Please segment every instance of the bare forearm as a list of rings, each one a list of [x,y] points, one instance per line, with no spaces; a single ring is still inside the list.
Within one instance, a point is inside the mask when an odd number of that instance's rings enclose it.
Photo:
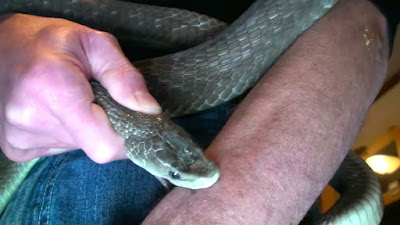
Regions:
[[[230,193],[237,206],[246,209],[240,193],[244,191],[246,197],[253,196],[248,204],[259,204],[260,215],[267,217],[262,220],[277,222],[298,222],[334,173],[356,136],[364,116],[375,95],[377,94],[385,73],[387,55],[385,23],[373,6],[365,1],[341,1],[338,6],[296,42],[254,89],[240,106],[221,134],[210,148],[208,154],[218,162],[223,172],[220,188],[233,189],[229,186],[239,182],[242,184]]]
[[[385,22],[378,11],[367,0],[348,0],[339,2],[336,7],[300,38],[281,58],[245,99],[207,151],[208,156],[216,161],[221,170],[221,177],[219,182],[211,188],[194,193],[180,189],[176,190],[167,197],[165,202],[173,202],[175,197],[185,196],[185,203],[180,202],[182,214],[175,224],[190,224],[195,221],[206,224],[285,224],[298,223],[332,176],[354,140],[366,112],[378,91],[385,74],[388,52]]]

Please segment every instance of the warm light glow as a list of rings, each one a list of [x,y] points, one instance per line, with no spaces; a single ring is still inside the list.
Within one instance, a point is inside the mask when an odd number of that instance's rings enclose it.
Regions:
[[[390,174],[394,172],[399,169],[400,165],[400,159],[397,157],[385,155],[375,155],[368,157],[366,160],[367,164],[371,167],[374,172],[382,175],[386,174]]]

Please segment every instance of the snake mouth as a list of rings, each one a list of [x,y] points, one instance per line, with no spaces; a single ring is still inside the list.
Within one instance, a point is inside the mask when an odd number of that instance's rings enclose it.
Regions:
[[[186,179],[172,180],[174,179],[168,180],[174,185],[190,189],[201,189],[208,188],[215,184],[218,180],[220,176],[220,175],[219,171],[216,171],[212,176],[206,177],[199,177],[192,179]]]

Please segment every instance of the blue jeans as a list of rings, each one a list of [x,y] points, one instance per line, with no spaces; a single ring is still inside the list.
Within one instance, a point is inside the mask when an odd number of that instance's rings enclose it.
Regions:
[[[160,184],[158,180],[141,168],[135,165],[130,160],[123,160],[101,165],[92,162],[82,151],[78,150],[60,155],[42,158],[29,174],[15,194],[2,214],[0,220],[0,224],[140,224],[157,203],[169,192]],[[225,104],[195,115],[187,116],[174,120],[186,129],[201,146],[206,147],[216,135],[229,117],[234,105]]]

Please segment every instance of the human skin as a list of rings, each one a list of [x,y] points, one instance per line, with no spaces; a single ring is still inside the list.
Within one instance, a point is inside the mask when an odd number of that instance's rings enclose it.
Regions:
[[[218,164],[221,172],[220,180],[209,189],[193,191],[177,187],[163,199],[145,220],[144,225],[167,224],[204,225],[215,224],[244,224],[259,225],[272,224],[295,224],[299,223],[339,166],[357,135],[366,113],[378,92],[386,72],[388,55],[387,30],[385,20],[378,10],[368,0],[342,0],[330,12],[299,38],[252,90],[240,105],[226,125],[205,153]]]
[[[221,178],[212,188],[195,191],[176,188],[157,206],[144,223],[150,224],[291,224],[299,222],[339,165],[355,137],[365,114],[379,89],[385,73],[388,53],[385,21],[379,12],[366,0],[348,0],[341,2],[292,46],[250,93],[206,152],[209,157],[216,161],[221,171]],[[88,155],[97,162],[105,162],[124,157],[120,140],[110,128],[101,110],[91,103],[92,98],[87,81],[91,74],[97,79],[105,76],[93,74],[95,62],[90,63],[90,50],[87,59],[69,48],[77,44],[89,44],[92,56],[103,62],[111,62],[110,58],[104,59],[95,56],[108,57],[102,52],[96,52],[96,46],[75,38],[69,31],[77,28],[62,20],[46,19],[37,17],[30,23],[32,16],[14,15],[5,19],[0,26],[0,86],[0,101],[0,111],[2,146],[7,156],[18,161],[28,160],[37,156],[58,153],[47,149],[52,147],[68,149],[83,148]],[[111,42],[109,49],[120,61],[122,57],[108,35],[101,33],[100,38]],[[19,68],[30,68],[37,63],[46,73],[19,72]],[[94,130],[102,136],[76,137]],[[21,54],[28,45],[35,57]],[[367,37],[373,37],[370,45],[366,46],[365,28],[369,28]],[[72,73],[60,72],[61,69],[78,73],[80,77],[71,79]],[[134,79],[126,87],[130,94],[135,91],[129,89],[136,85]],[[93,140],[103,140],[104,144],[92,146]],[[119,84],[118,75],[107,85]],[[25,58],[21,67],[12,62]],[[105,149],[105,145],[111,152],[103,154],[97,149]],[[128,66],[128,72],[137,78],[137,73]],[[53,54],[40,57],[43,49]],[[114,98],[124,104],[124,99],[114,94]],[[51,88],[43,97],[38,90],[45,90]],[[84,100],[70,106],[70,102],[80,100],[84,96]],[[37,144],[35,140],[38,136],[44,140]],[[54,28],[51,34],[47,34],[47,28]],[[77,115],[72,122],[67,116]],[[48,118],[54,122],[43,121],[39,118]],[[3,70],[10,69],[19,73],[12,73]],[[87,123],[86,117],[91,118],[92,123]],[[58,109],[68,111],[54,113]],[[23,74],[14,77],[9,74]],[[145,90],[142,84],[138,90]],[[60,25],[67,28],[58,30]],[[113,139],[118,143],[113,146]],[[87,110],[82,113],[81,107]],[[87,140],[86,147],[83,139]],[[50,141],[45,137],[52,137]]]
[[[103,109],[92,102],[94,98],[88,79],[95,79],[108,89],[113,98],[123,105],[134,110],[156,114],[161,112],[161,108],[153,97],[149,93],[142,76],[131,64],[123,54],[115,38],[108,34],[62,19],[46,18],[20,14],[12,14],[1,17],[0,23],[0,146],[7,157],[15,161],[27,161],[40,156],[56,154],[71,150],[82,148],[91,159],[98,163],[104,163],[119,159],[126,158],[123,148],[124,142],[111,126]]]

